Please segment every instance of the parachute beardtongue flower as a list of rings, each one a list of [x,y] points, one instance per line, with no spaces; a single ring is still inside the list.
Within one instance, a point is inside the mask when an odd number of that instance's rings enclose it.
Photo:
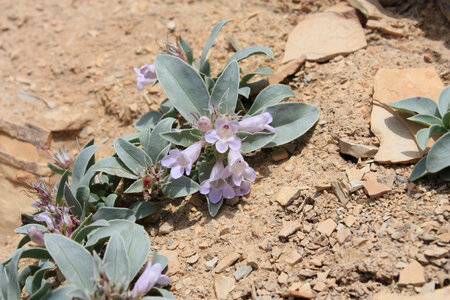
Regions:
[[[193,144],[184,150],[180,151],[175,149],[170,151],[168,156],[164,157],[161,161],[162,166],[168,168],[172,168],[170,173],[173,179],[179,178],[185,173],[189,176],[193,165],[199,157],[202,146],[203,148],[204,142],[200,141]]]
[[[145,295],[156,285],[161,285],[161,286],[169,284],[171,281],[169,277],[161,274],[162,270],[161,264],[157,263],[151,266],[151,262],[148,262],[143,273],[136,282],[132,291],[139,295]]]
[[[236,150],[230,150],[228,156],[228,164],[227,169],[229,167],[233,183],[237,186],[240,186],[243,180],[252,181],[256,180],[256,174],[253,168],[251,168],[245,160],[240,152]]]
[[[266,108],[258,115],[254,116],[253,116],[243,120],[239,122],[239,130],[252,133],[257,132],[261,132],[265,129],[273,133],[275,132],[275,128],[269,125],[273,120],[273,119],[272,115],[268,112],[267,113]]]
[[[235,135],[239,129],[239,124],[237,121],[233,121],[226,118],[218,118],[215,123],[215,129],[209,130],[205,135],[205,141],[212,144],[216,142],[216,148],[219,153],[225,153],[229,148],[233,150],[239,150],[241,147],[241,140]]]
[[[222,161],[218,160],[215,164],[212,169],[211,174],[209,179],[203,181],[200,186],[200,193],[205,195],[208,194],[211,203],[217,203],[223,198],[230,199],[235,197],[235,192],[232,185],[226,179],[231,175],[230,168],[225,168]]]
[[[155,83],[157,79],[156,72],[155,68],[153,64],[147,65],[149,64],[145,64],[139,68],[134,68],[135,71],[138,76],[136,77],[137,83],[138,92],[141,92],[145,86],[153,85]]]

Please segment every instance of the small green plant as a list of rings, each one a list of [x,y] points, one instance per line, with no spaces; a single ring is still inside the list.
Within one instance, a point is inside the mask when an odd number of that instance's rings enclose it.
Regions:
[[[430,173],[439,173],[439,177],[443,180],[450,181],[450,85],[443,89],[439,95],[437,104],[431,99],[423,97],[417,97],[409,98],[390,103],[391,106],[403,112],[414,115],[407,119],[419,123],[428,127],[419,130],[416,135],[416,141],[421,150],[425,150],[427,146],[429,138],[439,135],[440,136],[430,149],[427,155],[422,158],[416,165],[410,177],[411,180],[414,181]]]

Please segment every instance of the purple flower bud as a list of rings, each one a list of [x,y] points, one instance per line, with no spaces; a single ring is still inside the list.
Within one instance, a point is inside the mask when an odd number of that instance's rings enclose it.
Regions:
[[[45,222],[48,229],[50,230],[54,230],[54,225],[52,220],[48,212],[43,212],[33,217],[34,220],[38,222]]]
[[[205,137],[206,141],[211,144],[216,143],[216,148],[219,153],[225,153],[229,148],[233,150],[239,150],[241,147],[241,140],[235,135],[239,129],[239,124],[237,121],[233,121],[226,118],[218,118],[215,123],[215,129],[206,132]]]
[[[231,199],[235,197],[235,192],[232,185],[226,180],[231,174],[229,168],[224,168],[223,162],[219,159],[215,164],[212,169],[211,174],[209,179],[203,181],[200,186],[200,193],[205,195],[208,194],[210,202],[215,204],[215,203],[219,202],[222,198]]]
[[[271,114],[264,109],[261,113],[261,114],[247,118],[239,122],[239,131],[243,131],[252,133],[257,132],[261,132],[265,129],[269,131],[274,133],[276,131],[273,127],[269,125],[273,120]]]
[[[162,269],[161,264],[157,263],[151,266],[151,262],[148,262],[142,274],[136,282],[132,291],[140,295],[145,295],[157,284],[162,286],[170,283],[172,281],[165,275],[161,275]]]
[[[187,61],[184,55],[183,54],[182,49],[174,44],[168,41],[165,44],[167,53],[171,55],[175,56],[185,61]]]
[[[201,150],[204,144],[203,140],[193,144],[187,148],[185,150],[181,151],[174,149],[170,151],[168,156],[164,157],[161,161],[162,166],[168,168],[172,168],[170,173],[173,179],[180,178],[186,171],[186,175],[190,175],[191,170],[193,165],[198,158]]]
[[[44,233],[35,226],[29,226],[27,230],[28,235],[33,242],[41,246],[45,246],[44,239]]]
[[[137,74],[138,75],[136,79],[137,81],[137,86],[139,93],[146,86],[153,85],[156,81],[157,80],[156,71],[153,64],[147,65],[149,64],[145,64],[139,68],[134,68],[134,69]]]
[[[198,121],[197,123],[197,127],[200,131],[205,132],[206,132],[213,129],[212,123],[211,121],[208,117],[204,116],[201,116]]]
[[[252,181],[256,180],[256,174],[253,168],[249,167],[248,163],[244,159],[242,155],[239,151],[234,150],[230,150],[228,157],[228,164],[227,169],[229,167],[233,183],[237,186],[240,186],[243,180]]]

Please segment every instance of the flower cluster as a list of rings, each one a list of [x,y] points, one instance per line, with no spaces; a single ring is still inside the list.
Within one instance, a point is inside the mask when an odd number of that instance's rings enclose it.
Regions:
[[[63,147],[58,149],[56,153],[52,153],[47,149],[41,145],[41,149],[46,152],[49,156],[49,157],[53,159],[57,166],[63,169],[71,170],[73,165],[74,160],[73,159],[67,152],[64,146]]]

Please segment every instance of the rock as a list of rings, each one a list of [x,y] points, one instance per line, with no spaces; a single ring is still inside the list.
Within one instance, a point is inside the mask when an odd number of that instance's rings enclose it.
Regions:
[[[178,259],[178,253],[177,251],[163,250],[158,250],[159,254],[167,257],[169,262],[168,267],[166,274],[167,275],[169,276],[174,275],[178,273],[182,274],[181,265]]]
[[[346,170],[346,174],[349,182],[354,181],[361,181],[362,178],[364,174],[364,170],[362,169],[351,168],[347,168]]]
[[[167,234],[173,231],[174,230],[174,226],[172,221],[166,221],[168,222],[164,222],[159,228],[159,235],[162,235]]]
[[[345,219],[344,217],[344,222],[346,226],[351,227],[357,219],[355,216],[351,215],[347,216]]]
[[[300,189],[290,186],[283,186],[279,191],[275,197],[275,200],[283,206],[287,206],[288,205],[298,196],[301,191]]]
[[[170,31],[174,31],[176,27],[176,24],[172,21],[171,21],[167,23],[167,27]]]
[[[290,265],[294,265],[298,263],[302,258],[302,257],[298,252],[297,250],[293,249],[288,249],[283,256],[284,262],[288,263]]]
[[[444,15],[448,22],[450,22],[450,0],[439,0],[438,3],[438,5],[443,15]]]
[[[443,243],[449,243],[450,241],[450,232],[445,232],[447,233],[443,233],[438,236],[439,241]]]
[[[348,228],[344,227],[344,228],[339,229],[336,234],[336,238],[339,244],[341,245],[348,241],[351,237],[351,232]]]
[[[289,155],[286,149],[284,148],[279,148],[271,152],[271,156],[273,161],[280,161],[289,157]]]
[[[280,239],[281,240],[286,239],[292,234],[299,230],[301,228],[301,224],[299,222],[295,221],[288,221],[283,224],[283,226],[278,235]]]
[[[324,282],[320,281],[318,283],[314,285],[313,289],[316,291],[321,292],[325,290],[326,290],[326,284]]]
[[[284,284],[286,283],[288,279],[288,275],[284,272],[282,272],[278,277],[278,283],[280,284]]]
[[[350,155],[356,158],[373,158],[376,154],[378,151],[378,147],[365,145],[362,145],[354,143],[341,139],[340,138],[339,143],[340,152],[345,154]]]
[[[375,74],[374,89],[374,104],[371,116],[371,130],[377,136],[380,141],[380,145],[379,150],[375,156],[375,161],[383,163],[403,163],[416,162],[421,158],[422,154],[414,140],[414,136],[422,126],[413,122],[406,120],[405,116],[401,115],[387,107],[390,102],[400,100],[411,97],[427,97],[436,100],[444,85],[434,69],[435,68],[386,69],[382,68]]]
[[[251,265],[245,265],[236,270],[233,274],[233,275],[236,280],[237,281],[241,280],[241,279],[246,277],[251,273],[253,269]]]
[[[323,12],[311,14],[307,15],[305,19],[299,21],[297,25],[290,33],[285,47],[285,52],[283,62],[285,62],[305,56],[307,60],[314,61],[326,61],[340,54],[345,55],[367,46],[364,32],[354,8],[344,5],[336,5]]]
[[[216,265],[218,261],[218,259],[219,258],[215,257],[210,260],[205,262],[204,264],[205,266],[208,270],[212,270]]]
[[[349,184],[349,188],[350,192],[354,192],[362,188],[363,188],[363,184],[366,182],[362,181],[350,181]]]
[[[219,273],[221,272],[230,266],[234,263],[240,258],[240,254],[238,253],[232,253],[225,257],[219,262],[214,270],[215,273]]]
[[[342,204],[345,205],[347,204],[348,200],[348,195],[347,191],[339,181],[332,181],[331,184],[334,193]]]
[[[279,247],[275,246],[272,248],[272,252],[271,255],[273,258],[278,259],[280,256],[282,252],[282,249]]]
[[[327,236],[330,236],[336,227],[337,225],[332,219],[328,219],[319,223],[316,229],[321,233]]]
[[[289,61],[283,64],[278,68],[277,69],[273,75],[269,77],[269,84],[276,84],[281,82],[287,77],[296,73],[299,68],[304,64],[306,60],[306,56],[302,56],[299,58],[297,58]]]
[[[214,277],[214,287],[216,295],[216,297],[220,300],[224,300],[229,299],[229,298],[228,294],[235,289],[235,282],[234,278],[216,274]]]
[[[312,270],[308,269],[301,269],[299,272],[300,275],[307,278],[312,277],[314,277],[316,274],[316,272]]]
[[[411,285],[420,286],[424,284],[425,282],[424,273],[424,269],[421,264],[416,261],[412,261],[412,262],[400,272],[399,277],[398,285],[401,286]]]
[[[448,250],[444,248],[436,246],[437,245],[431,245],[424,251],[424,255],[430,257],[436,258],[440,258],[445,257],[448,252]]]
[[[198,245],[200,249],[206,249],[210,246],[209,245],[207,241],[203,241],[198,244]]]
[[[392,22],[388,19],[385,18],[378,20],[368,20],[366,23],[366,27],[372,29],[378,30],[383,33],[399,37],[405,36],[406,34],[403,30],[397,27],[392,26]]]
[[[309,283],[304,283],[298,290],[291,287],[289,290],[282,293],[282,297],[293,297],[303,299],[301,298],[311,299],[315,297]]]
[[[374,295],[374,300],[433,300],[448,299],[448,295],[450,294],[450,288],[448,285],[447,287],[440,289],[436,290],[432,292],[416,295],[411,296],[398,294],[389,294],[385,292],[381,292]]]
[[[188,264],[194,264],[198,261],[199,257],[199,254],[197,253],[193,255],[189,257],[186,261]]]
[[[369,180],[363,184],[363,186],[370,198],[373,199],[383,195],[390,192],[391,190],[392,189],[385,185],[373,180]]]

